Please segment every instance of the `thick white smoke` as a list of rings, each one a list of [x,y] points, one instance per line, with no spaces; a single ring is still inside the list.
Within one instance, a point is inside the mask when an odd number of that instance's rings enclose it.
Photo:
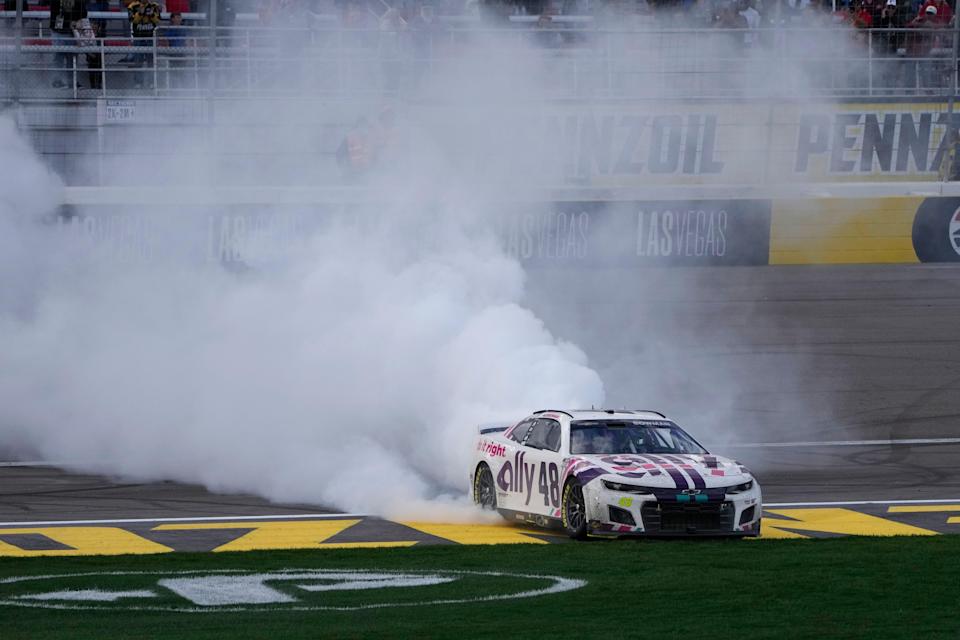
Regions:
[[[603,387],[578,347],[557,341],[541,321],[521,305],[525,277],[518,263],[507,257],[472,202],[453,193],[426,193],[390,204],[378,225],[325,224],[307,238],[284,266],[238,273],[157,253],[149,260],[117,261],[102,244],[79,245],[40,218],[53,212],[58,186],[5,119],[2,126],[3,166],[18,166],[18,173],[3,173],[1,221],[4,250],[0,276],[5,284],[0,319],[0,444],[50,459],[77,462],[75,466],[126,475],[197,482],[219,491],[249,491],[277,500],[317,503],[393,516],[452,517],[454,491],[465,493],[470,447],[478,421],[514,419],[539,406],[601,403]]]
[[[513,114],[550,95],[540,82],[552,79],[526,50],[492,44],[436,73],[435,86],[423,89],[438,100],[460,99],[460,111],[436,105],[430,122],[409,123],[408,134],[417,140],[397,168],[369,186],[381,202],[375,224],[357,224],[349,217],[327,220],[303,234],[281,264],[241,271],[185,258],[176,247],[203,212],[161,211],[147,259],[120,259],[108,242],[82,242],[47,222],[60,199],[60,182],[42,167],[8,119],[0,120],[0,388],[0,448],[70,463],[71,467],[136,477],[198,482],[214,490],[251,492],[279,501],[299,501],[399,517],[476,517],[464,498],[471,442],[479,422],[515,419],[537,407],[602,405],[605,388],[579,348],[558,339],[525,305],[525,273],[504,251],[496,233],[496,202],[534,177],[546,184],[558,161],[548,148],[518,136],[509,140],[501,131],[522,131]],[[611,368],[630,379],[617,381],[619,401],[628,388],[645,404],[651,389],[685,386],[688,368],[677,362],[666,380],[662,361]],[[224,172],[205,163],[209,155],[194,147],[149,161],[142,174],[189,176],[193,187]],[[579,277],[568,278],[569,302],[540,305],[564,324],[573,316],[596,327],[597,318],[568,307],[590,300]],[[296,106],[280,105],[261,112],[249,104],[237,122],[272,122]],[[722,366],[702,375],[734,391],[739,385]],[[635,294],[610,277],[594,288],[615,296]],[[652,342],[670,346],[677,333],[667,322]],[[610,332],[637,332],[637,317],[626,316]],[[277,170],[264,165],[264,184],[284,184]],[[236,142],[255,149],[258,140],[241,138]],[[308,140],[318,132],[304,129],[296,137]]]

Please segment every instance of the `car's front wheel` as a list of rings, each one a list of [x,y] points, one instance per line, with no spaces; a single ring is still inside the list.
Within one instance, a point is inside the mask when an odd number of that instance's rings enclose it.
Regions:
[[[475,475],[474,480],[473,495],[475,503],[485,510],[497,510],[497,499],[495,486],[492,472],[487,464],[484,463],[479,466]]]
[[[574,479],[569,481],[564,488],[562,499],[562,524],[567,534],[572,538],[580,540],[587,538],[587,525],[585,504],[582,486],[579,481]]]

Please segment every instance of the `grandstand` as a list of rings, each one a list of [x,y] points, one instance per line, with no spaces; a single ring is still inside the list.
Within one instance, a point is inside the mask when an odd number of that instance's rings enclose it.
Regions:
[[[731,15],[730,1],[704,0],[688,11],[670,10],[639,0],[629,7],[597,4],[591,14],[565,15],[554,5],[543,6],[541,15],[524,15],[525,5],[496,5],[481,12],[472,2],[425,25],[417,6],[401,11],[380,0],[326,7],[331,13],[314,13],[303,3],[287,2],[252,13],[250,4],[216,2],[200,11],[183,13],[181,26],[173,26],[166,10],[151,37],[135,43],[126,11],[117,1],[89,3],[104,10],[89,10],[96,36],[80,40],[51,38],[49,8],[20,1],[20,9],[0,12],[0,100],[95,100],[99,98],[225,96],[306,93],[312,95],[411,94],[419,71],[454,58],[463,47],[487,36],[535,46],[545,61],[556,98],[663,99],[721,99],[733,97],[807,98],[814,95],[838,98],[938,96],[957,92],[957,32],[953,23],[907,21],[916,11],[907,0],[899,0],[904,6],[897,28],[871,28],[863,25],[882,24],[836,2],[791,9],[786,3],[765,3],[763,15],[751,8]],[[65,59],[71,82],[53,87]],[[784,70],[800,59],[806,72],[801,76]],[[826,37],[826,30],[848,32],[848,37]],[[572,10],[584,10],[580,3],[564,2]],[[751,26],[742,15],[757,14]]]
[[[645,148],[654,143],[658,114],[680,114],[685,132],[667,136],[680,157],[707,156],[717,139],[724,153],[741,156],[750,173],[700,171],[710,161],[667,162],[655,180],[659,189],[673,170],[679,179],[665,186],[767,183],[800,171],[800,150],[821,140],[803,140],[804,132],[825,131],[822,147],[832,181],[869,178],[873,159],[853,163],[833,156],[837,122],[857,116],[854,149],[882,149],[877,161],[901,181],[932,181],[945,179],[952,156],[943,141],[955,137],[954,98],[958,93],[958,22],[921,19],[932,0],[921,6],[902,0],[871,13],[861,4],[799,0],[757,3],[753,0],[676,2],[434,3],[429,0],[392,6],[385,0],[323,4],[319,2],[169,2],[174,9],[189,9],[175,21],[166,5],[149,37],[133,38],[128,13],[118,1],[89,3],[87,16],[96,29],[92,38],[55,38],[51,32],[50,7],[9,0],[0,16],[0,103],[12,108],[19,125],[58,172],[73,185],[125,184],[139,158],[174,153],[219,153],[231,156],[229,175],[217,180],[249,186],[265,157],[283,168],[284,184],[339,185],[344,177],[336,166],[336,151],[361,114],[372,118],[385,101],[419,106],[457,99],[424,78],[453,70],[478,46],[520,57],[541,84],[529,99],[547,104],[554,122],[565,119],[566,132],[597,166],[565,168],[564,186],[624,186],[620,177],[610,177],[623,162],[602,158],[592,150],[597,136],[630,136],[628,128],[596,134],[575,105],[605,105],[618,125],[644,110],[653,115],[645,126]],[[855,116],[806,114],[798,104],[845,105]],[[255,150],[243,146],[245,135],[257,139]],[[310,165],[319,152],[324,169],[317,171]],[[318,132],[313,140],[300,135],[303,128]],[[633,174],[626,187],[646,184]],[[238,114],[234,104],[246,104],[247,114]],[[205,150],[187,143],[203,139]],[[902,136],[916,126],[913,139]]]

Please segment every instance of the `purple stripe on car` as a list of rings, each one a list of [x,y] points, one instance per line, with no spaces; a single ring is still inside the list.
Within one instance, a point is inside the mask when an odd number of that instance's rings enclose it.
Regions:
[[[585,485],[594,480],[598,477],[607,473],[607,472],[600,468],[596,467],[592,467],[575,474],[576,478],[580,481],[581,485]]]
[[[687,489],[691,487],[685,475],[670,462],[653,455],[647,454],[647,457],[654,463],[659,465],[670,475],[678,489]]]

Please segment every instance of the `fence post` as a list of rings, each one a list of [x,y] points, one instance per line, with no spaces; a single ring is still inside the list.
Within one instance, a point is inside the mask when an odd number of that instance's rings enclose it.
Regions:
[[[15,61],[15,69],[13,87],[13,98],[15,103],[19,102],[22,77],[22,51],[23,29],[23,10],[24,0],[17,0],[16,5],[16,34]]]
[[[217,38],[217,5],[219,0],[209,0],[209,34],[208,45],[209,67],[208,110],[207,117],[209,128],[209,135],[212,136],[213,126],[215,118],[214,111],[215,106],[216,84],[216,60]]]
[[[97,41],[99,45],[100,53],[100,64],[101,86],[101,96],[105,98],[106,96],[107,75],[106,70],[107,61],[105,49],[105,38],[98,38]]]
[[[153,65],[153,80],[154,94],[156,97],[159,93],[158,57],[158,45],[157,28],[154,28],[152,36],[152,41],[153,53],[152,57]]]
[[[948,124],[946,133],[948,143],[950,147],[945,155],[950,160],[950,164],[942,174],[941,182],[949,181],[960,161],[957,156],[958,144],[957,138],[958,132],[953,117],[956,97],[958,90],[957,78],[958,54],[958,45],[960,45],[960,20],[955,15],[952,33],[952,50],[951,59],[952,69],[948,100]]]
[[[217,39],[217,10],[218,0],[210,0],[209,5],[210,9],[208,17],[209,21],[210,37],[208,45],[209,62],[210,66],[210,86],[211,98],[216,90],[216,61]]]

